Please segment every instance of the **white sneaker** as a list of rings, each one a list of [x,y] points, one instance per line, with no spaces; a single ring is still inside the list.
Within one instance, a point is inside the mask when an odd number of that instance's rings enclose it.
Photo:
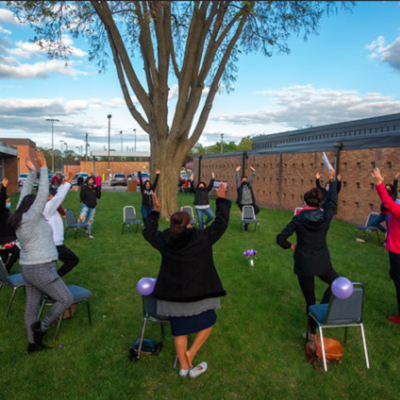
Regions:
[[[91,235],[87,230],[86,235],[86,237],[89,239],[94,239],[93,235],[92,237]]]
[[[196,378],[205,372],[206,372],[208,366],[206,362],[202,362],[190,370],[189,375],[190,378],[194,379]]]

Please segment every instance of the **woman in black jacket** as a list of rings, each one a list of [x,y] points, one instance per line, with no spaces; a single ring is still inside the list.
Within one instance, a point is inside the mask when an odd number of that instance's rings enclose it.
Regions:
[[[19,259],[20,255],[20,250],[16,243],[17,239],[15,231],[7,224],[7,220],[11,214],[9,210],[11,206],[10,198],[7,194],[8,179],[4,178],[2,181],[2,185],[0,193],[0,256],[2,260],[5,265],[8,272],[10,271],[15,262]]]
[[[192,369],[192,362],[196,354],[209,336],[216,321],[216,314],[214,309],[220,308],[220,297],[226,294],[214,265],[212,247],[220,238],[228,227],[231,202],[225,199],[225,188],[222,182],[217,192],[216,211],[216,217],[213,223],[205,230],[199,230],[190,226],[191,216],[185,212],[177,212],[172,215],[170,221],[170,228],[162,232],[158,231],[158,224],[160,205],[155,194],[153,196],[154,210],[150,214],[147,226],[143,232],[144,238],[161,253],[162,261],[153,296],[158,299],[157,306],[157,313],[170,318],[176,351],[181,365],[180,376],[196,377],[207,370],[207,364],[204,362]],[[187,347],[187,334],[197,333],[189,351]]]
[[[158,169],[156,172],[156,178],[153,184],[149,180],[143,181],[142,176],[139,170],[138,173],[140,184],[140,188],[142,196],[142,201],[141,212],[143,221],[145,226],[147,225],[148,216],[153,209],[153,203],[152,196],[156,189],[160,173]]]
[[[212,220],[214,218],[214,214],[210,206],[209,201],[209,197],[208,193],[213,189],[215,179],[215,175],[216,174],[212,173],[210,182],[208,186],[202,181],[197,184],[196,188],[193,187],[193,181],[194,177],[192,173],[191,177],[190,190],[195,194],[194,203],[195,208],[198,219],[198,225],[200,230],[205,229]],[[206,221],[203,224],[203,219],[204,213],[207,217]]]
[[[277,242],[282,248],[287,249],[291,248],[294,252],[294,273],[297,274],[300,286],[306,301],[306,311],[308,316],[308,308],[316,303],[314,284],[314,277],[317,277],[329,285],[324,294],[321,303],[328,303],[331,295],[331,284],[338,276],[337,272],[333,269],[326,241],[326,236],[337,205],[337,184],[334,180],[334,170],[332,169],[329,174],[330,182],[330,187],[324,208],[321,209],[322,196],[320,190],[313,188],[304,195],[305,206],[301,212],[295,216],[282,232],[277,237]],[[295,231],[297,235],[297,244],[292,244],[287,240]],[[311,320],[311,334],[315,334],[316,330],[316,324]]]
[[[94,238],[91,233],[92,226],[96,210],[97,203],[97,199],[101,199],[101,187],[96,185],[92,175],[87,178],[85,182],[82,186],[80,192],[80,200],[82,204],[80,215],[80,222],[88,222],[88,229],[86,229],[86,235],[89,240]]]

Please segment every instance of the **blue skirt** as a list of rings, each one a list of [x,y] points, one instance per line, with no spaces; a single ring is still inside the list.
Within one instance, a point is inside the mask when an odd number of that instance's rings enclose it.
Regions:
[[[217,319],[216,311],[212,309],[197,315],[185,317],[170,317],[172,336],[181,336],[199,332],[205,329],[212,327],[215,323]]]

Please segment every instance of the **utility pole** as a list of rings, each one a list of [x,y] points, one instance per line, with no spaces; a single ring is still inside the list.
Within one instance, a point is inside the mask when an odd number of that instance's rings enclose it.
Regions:
[[[59,122],[59,120],[57,119],[47,119],[45,120],[52,123],[52,172],[54,172],[54,122]]]
[[[221,153],[223,153],[223,138],[224,134],[223,133],[219,134],[221,135]]]
[[[86,150],[85,155],[85,161],[87,161],[88,157],[88,133],[85,133]]]
[[[134,151],[136,151],[136,129],[137,128],[133,129],[135,136],[135,142]]]
[[[121,139],[121,151],[123,151],[123,131],[120,131]]]
[[[110,179],[111,172],[110,165],[110,136],[111,120],[112,116],[111,114],[107,116],[108,120],[108,171],[108,178]]]

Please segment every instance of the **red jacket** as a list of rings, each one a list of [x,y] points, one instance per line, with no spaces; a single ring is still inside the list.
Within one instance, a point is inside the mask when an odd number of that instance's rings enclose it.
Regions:
[[[376,185],[376,188],[383,204],[387,208],[391,214],[389,218],[388,230],[386,242],[386,248],[390,251],[400,255],[400,204],[396,203],[390,196],[387,191],[383,183],[379,184],[381,185]]]

